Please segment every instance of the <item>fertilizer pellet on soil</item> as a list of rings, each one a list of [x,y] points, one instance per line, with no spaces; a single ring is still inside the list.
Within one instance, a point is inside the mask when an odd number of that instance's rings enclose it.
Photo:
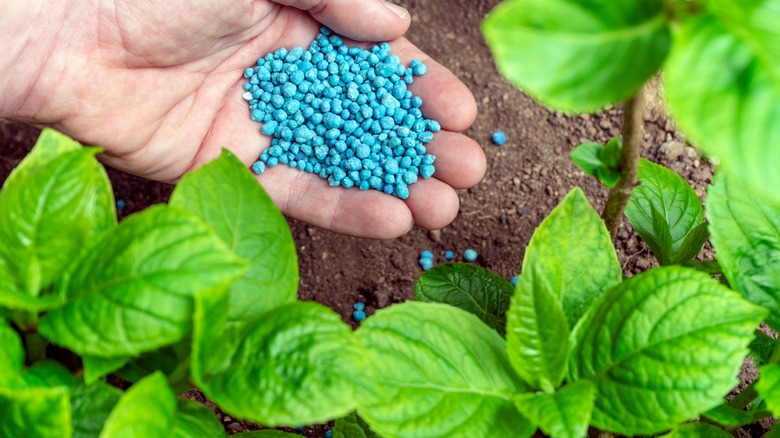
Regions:
[[[493,133],[492,138],[492,142],[497,145],[500,146],[504,145],[506,142],[506,134],[502,131],[497,131]]]
[[[397,55],[391,54],[389,44],[383,43],[367,49],[346,46],[340,37],[323,28],[307,50],[297,46],[289,50],[282,48],[257,60],[256,66],[245,69],[244,97],[249,103],[251,120],[263,123],[261,133],[273,137],[271,146],[262,152],[251,170],[258,174],[279,163],[326,178],[331,186],[379,190],[403,199],[409,196],[408,186],[417,182],[418,177],[430,178],[435,171],[433,155],[427,153],[426,145],[441,128],[437,121],[424,118],[420,109],[423,102],[408,89],[415,77],[426,73],[426,65],[414,59],[408,68],[402,65]]]

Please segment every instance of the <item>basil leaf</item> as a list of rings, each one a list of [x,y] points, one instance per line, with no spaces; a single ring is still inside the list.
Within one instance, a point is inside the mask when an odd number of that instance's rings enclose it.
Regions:
[[[0,436],[7,437],[44,438],[58,438],[72,435],[71,416],[69,405],[70,388],[61,386],[50,388],[34,388],[15,390],[0,387]]]
[[[717,423],[733,428],[740,427],[751,423],[755,420],[750,412],[734,408],[727,403],[723,403],[718,406],[704,413],[703,416]]]
[[[285,218],[248,169],[227,150],[223,150],[221,157],[183,177],[172,194],[170,204],[188,211],[202,218],[235,253],[251,262],[251,268],[231,286],[230,321],[250,318],[273,308],[296,300],[299,279],[295,245]]]
[[[345,417],[340,418],[335,421],[333,429],[333,434],[334,438],[380,438],[380,436],[371,430],[369,426],[357,413],[353,412]]]
[[[759,375],[759,379],[756,384],[756,390],[761,397],[766,401],[768,409],[776,416],[780,415],[780,365],[776,364],[768,364],[760,367]]]
[[[214,413],[210,409],[203,405],[194,401],[181,398],[177,399],[178,407],[177,407],[175,428],[173,432],[173,437],[178,438],[187,438],[196,437],[200,438],[219,437],[226,437],[225,431],[221,423]]]
[[[106,420],[100,436],[107,438],[127,437],[166,438],[170,436],[175,424],[177,400],[175,395],[168,385],[165,377],[159,372],[153,374],[130,387],[116,404]]]
[[[358,410],[359,415],[380,435],[401,436],[408,438],[438,436],[530,436],[535,428],[514,408],[513,395],[524,388],[515,375],[506,354],[503,339],[472,314],[448,305],[408,301],[379,311],[362,323],[356,334],[367,350],[374,376],[365,398]],[[424,418],[424,421],[410,421],[409,412],[414,412],[415,418]]]
[[[592,111],[627,98],[637,91],[660,67],[669,50],[670,38],[664,11],[664,2],[660,0],[634,1],[628,0],[599,1],[595,0],[512,0],[503,2],[490,13],[483,23],[482,30],[493,53],[501,73],[542,103],[560,110],[582,112]]]
[[[663,435],[664,438],[730,438],[733,436],[717,426],[705,423],[687,423],[676,426],[670,433]]]
[[[115,357],[107,358],[92,356],[82,356],[82,362],[84,370],[84,382],[88,385],[109,374],[118,370],[124,366],[130,359],[129,357]]]
[[[448,304],[457,307],[474,314],[489,326],[502,334],[505,330],[506,320],[506,312],[509,305],[509,300],[515,290],[512,284],[505,279],[478,266],[462,263],[447,263],[435,266],[420,277],[415,287],[415,299],[424,302],[436,302]]]
[[[708,192],[707,208],[713,245],[717,252],[718,259],[725,275],[732,287],[739,292],[749,301],[767,308],[771,312],[766,322],[775,329],[780,328],[780,203],[774,203],[764,198],[729,174],[718,172]]]
[[[192,296],[214,287],[227,284],[245,271],[246,263],[235,255],[199,220],[183,211],[165,206],[156,206],[127,218],[112,233],[104,235],[85,251],[65,276],[59,292],[68,298],[68,304],[44,316],[39,325],[39,332],[50,340],[82,355],[102,357],[131,356],[177,342],[191,330]]]
[[[103,382],[98,382],[88,385],[83,384],[77,385],[71,397],[70,404],[73,421],[73,438],[95,438],[99,437],[106,420],[115,406],[122,396],[122,391]]]
[[[21,339],[15,330],[4,320],[0,320],[0,388],[5,387],[8,381],[18,374],[24,365],[25,355]]]
[[[590,380],[598,389],[591,424],[599,428],[626,435],[657,433],[709,410],[722,403],[723,398],[737,382],[736,378],[756,326],[767,315],[765,310],[748,302],[706,274],[690,269],[675,267],[666,267],[651,270],[631,278],[608,292],[583,318],[572,334],[574,342],[569,362],[568,381]]]

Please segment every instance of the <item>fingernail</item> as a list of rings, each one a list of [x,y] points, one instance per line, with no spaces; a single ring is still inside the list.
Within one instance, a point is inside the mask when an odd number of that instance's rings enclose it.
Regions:
[[[409,16],[409,12],[404,8],[400,6],[390,2],[386,0],[383,0],[384,3],[386,7],[397,15],[402,19],[404,19],[408,17]]]

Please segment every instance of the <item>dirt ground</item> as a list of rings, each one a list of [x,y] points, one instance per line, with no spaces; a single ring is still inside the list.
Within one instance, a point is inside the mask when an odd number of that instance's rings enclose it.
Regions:
[[[488,161],[488,171],[483,181],[475,187],[460,193],[461,209],[458,217],[451,225],[436,231],[414,229],[400,239],[379,241],[345,237],[293,220],[289,221],[297,245],[301,279],[299,295],[302,300],[314,300],[331,307],[351,323],[352,304],[358,300],[366,302],[369,315],[379,308],[412,298],[414,284],[422,271],[417,262],[420,250],[432,250],[438,262],[449,249],[460,255],[467,247],[479,251],[478,264],[508,278],[520,272],[524,248],[538,224],[573,187],[581,186],[599,212],[606,198],[607,191],[575,167],[568,158],[569,151],[583,140],[606,141],[621,131],[621,108],[611,108],[598,115],[568,116],[541,107],[506,81],[497,73],[488,48],[480,33],[480,21],[500,0],[399,0],[412,13],[413,23],[407,37],[424,51],[452,70],[473,92],[479,106],[479,116],[467,134],[483,145]],[[690,181],[701,197],[712,176],[712,167],[688,147],[664,112],[657,84],[652,85],[646,111],[643,156],[672,168]],[[126,201],[120,217],[167,199],[173,187],[110,170],[116,198]],[[26,126],[0,122],[0,182],[29,150],[37,135],[37,130]],[[656,265],[652,255],[625,221],[616,247],[626,275],[632,275]],[[250,425],[222,415],[223,421],[230,432],[246,430]],[[501,148],[489,142],[495,130],[504,130],[508,142]],[[324,427],[306,428],[306,436],[323,436]],[[705,248],[705,255],[711,256],[711,249]]]

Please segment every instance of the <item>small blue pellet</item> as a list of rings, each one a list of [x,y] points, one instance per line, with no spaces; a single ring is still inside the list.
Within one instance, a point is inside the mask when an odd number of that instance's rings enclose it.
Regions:
[[[499,146],[505,145],[506,141],[506,134],[501,131],[497,131],[493,133],[492,138],[493,143]]]
[[[356,310],[361,310],[361,311],[365,309],[365,303],[361,302],[357,302],[353,304],[353,309]]]
[[[466,249],[463,254],[463,258],[468,262],[473,262],[477,259],[478,255],[477,251],[473,249]]]
[[[326,430],[324,435],[325,437],[326,438],[333,438],[333,431],[331,429],[327,429],[329,430]]]
[[[117,200],[116,201],[116,208],[120,210],[124,209],[126,206],[126,204],[124,200],[123,199],[119,199]]]
[[[425,258],[429,259],[433,259],[433,253],[429,250],[422,250],[420,254],[420,259],[424,259]]]
[[[355,310],[353,313],[353,319],[358,322],[365,320],[366,316],[365,312],[362,310]]]
[[[454,252],[450,250],[449,250],[445,252],[445,259],[448,260],[452,260],[454,257]]]
[[[519,281],[519,277],[517,274],[510,279],[511,284],[515,287],[517,287],[518,279]]]
[[[426,271],[432,268],[434,263],[432,259],[430,258],[420,258],[418,262],[420,265],[422,269]]]
[[[256,174],[262,174],[264,171],[266,166],[264,165],[266,164],[261,161],[256,161],[252,166],[252,171]]]

